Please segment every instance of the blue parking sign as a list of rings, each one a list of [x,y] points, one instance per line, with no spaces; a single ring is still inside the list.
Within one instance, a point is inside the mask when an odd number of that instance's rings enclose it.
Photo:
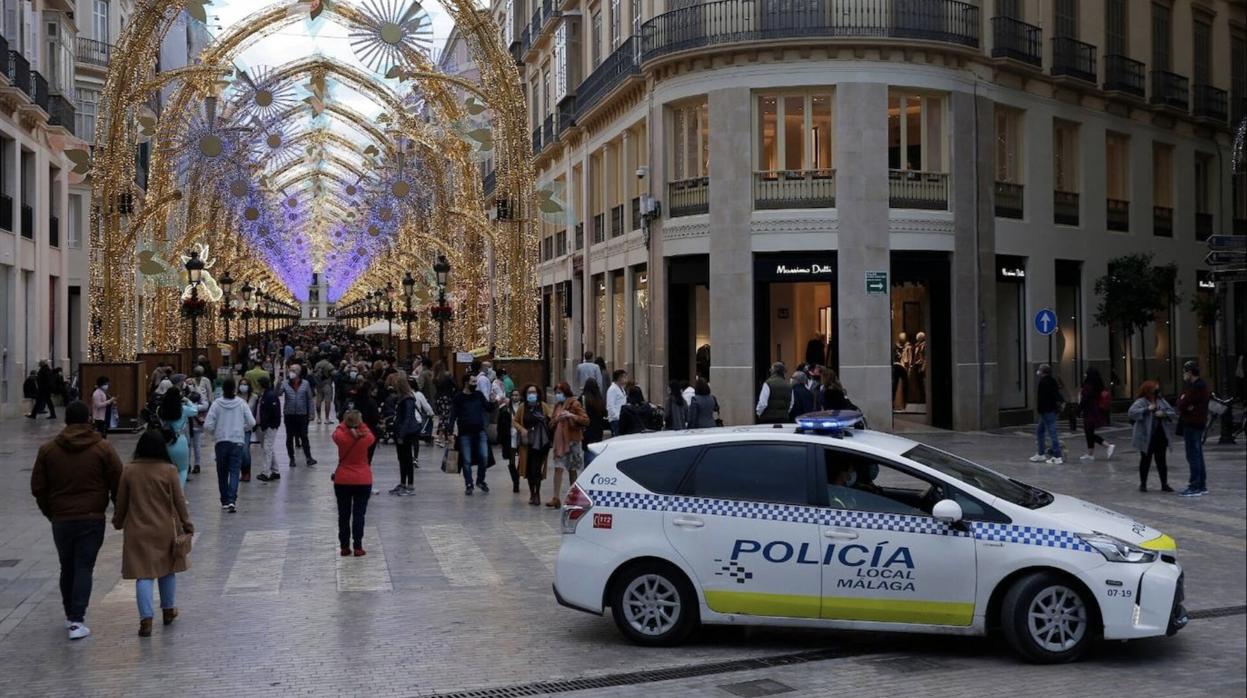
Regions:
[[[1037,312],[1034,318],[1034,327],[1041,335],[1048,336],[1052,335],[1058,328],[1057,317],[1053,311],[1049,308],[1043,308]]]

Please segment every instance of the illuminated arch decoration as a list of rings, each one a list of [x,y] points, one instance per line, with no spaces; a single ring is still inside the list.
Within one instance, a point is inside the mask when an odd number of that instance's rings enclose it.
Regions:
[[[411,0],[363,0],[363,5],[318,0],[284,3],[256,13],[213,42],[195,67],[153,76],[156,47],[187,5],[186,0],[141,0],[117,45],[102,98],[102,109],[113,116],[97,134],[97,159],[75,163],[90,173],[97,206],[91,218],[92,353],[98,360],[130,360],[139,346],[179,346],[182,335],[168,288],[149,291],[133,282],[140,251],[159,251],[169,261],[203,243],[236,278],[257,279],[286,301],[295,297],[299,280],[285,273],[283,250],[316,246],[305,217],[314,217],[332,267],[356,265],[356,279],[341,299],[347,302],[383,280],[396,281],[404,267],[420,273],[440,251],[457,260],[450,293],[465,313],[453,329],[460,345],[490,341],[504,354],[533,355],[536,349],[535,262],[538,224],[525,105],[516,69],[493,20],[477,10],[474,0],[445,0],[445,8],[465,35],[482,78],[476,83],[438,73],[420,49],[424,12]],[[374,40],[356,45],[357,56],[371,69],[399,80],[406,93],[384,95],[369,75],[322,58],[240,74],[230,61],[250,43],[300,20],[343,23],[354,35],[371,32]],[[383,105],[384,120],[346,119],[373,140],[373,153],[349,154],[340,143],[278,128],[275,116],[305,106],[316,119],[344,117],[325,80],[351,84]],[[512,220],[488,221],[475,165],[480,147],[451,127],[472,111],[459,101],[458,92],[488,109],[487,133],[498,168],[496,192],[517,215]],[[154,155],[146,194],[134,186],[133,146],[143,138],[153,141]],[[144,107],[154,89],[180,81],[157,120]],[[280,173],[300,161],[315,176],[280,179]],[[179,160],[189,139],[197,134],[200,151],[189,162]],[[419,162],[420,176],[409,176],[401,164]],[[499,322],[489,322],[483,310],[493,304]],[[431,125],[412,113],[418,108],[432,116]],[[250,99],[249,109],[234,109],[231,103]],[[280,192],[282,186],[299,189],[293,198]],[[313,141],[299,154],[298,139]],[[155,326],[160,336],[153,340],[146,331]],[[294,76],[308,82],[291,87]]]

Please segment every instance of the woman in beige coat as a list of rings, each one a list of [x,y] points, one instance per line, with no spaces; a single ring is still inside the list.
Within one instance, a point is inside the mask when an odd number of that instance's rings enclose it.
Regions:
[[[140,618],[139,637],[149,637],[152,629],[152,586],[155,579],[159,587],[164,625],[169,625],[179,615],[175,603],[175,573],[190,569],[186,553],[189,548],[189,536],[193,531],[176,467],[170,462],[165,438],[160,431],[148,429],[140,436],[133,460],[123,471],[114,508],[113,526],[123,531],[122,577],[136,580],[136,597]]]

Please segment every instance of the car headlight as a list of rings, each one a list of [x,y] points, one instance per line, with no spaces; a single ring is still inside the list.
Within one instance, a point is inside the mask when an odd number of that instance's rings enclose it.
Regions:
[[[1112,536],[1100,533],[1082,533],[1077,536],[1104,556],[1109,562],[1136,563],[1149,563],[1154,561],[1157,556],[1156,552],[1144,549]]]

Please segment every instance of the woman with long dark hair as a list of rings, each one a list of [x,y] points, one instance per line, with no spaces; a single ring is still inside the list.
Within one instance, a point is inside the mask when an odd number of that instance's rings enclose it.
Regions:
[[[691,405],[683,398],[683,389],[679,381],[672,380],[669,384],[669,391],[664,404],[665,430],[683,430],[689,427],[689,412]]]
[[[1094,448],[1097,444],[1106,448],[1106,459],[1111,459],[1115,450],[1115,445],[1107,442],[1096,433],[1096,429],[1107,426],[1111,400],[1100,372],[1094,367],[1090,367],[1086,370],[1081,388],[1079,406],[1083,418],[1087,452],[1079,459],[1084,462],[1093,461],[1095,456]]]
[[[522,445],[519,451],[518,471],[528,482],[530,494],[529,505],[540,506],[540,493],[541,483],[546,474],[546,460],[552,445],[551,417],[552,409],[542,400],[540,387],[530,383],[524,387],[521,393],[523,401],[514,418],[517,433]]]
[[[438,418],[437,445],[442,446],[449,444],[451,437],[451,426],[450,417],[454,397],[458,391],[452,374],[447,370],[443,361],[439,360],[434,365],[434,380],[436,389],[435,410]]]
[[[158,416],[162,428],[169,431],[175,438],[167,444],[169,459],[177,469],[181,486],[186,484],[190,466],[189,441],[185,433],[189,419],[198,415],[198,409],[177,390],[169,389],[163,394],[158,410]]]
[[[584,431],[584,447],[603,440],[605,431],[608,426],[606,403],[600,386],[597,380],[593,378],[588,378],[585,383],[581,401],[590,420]]]

